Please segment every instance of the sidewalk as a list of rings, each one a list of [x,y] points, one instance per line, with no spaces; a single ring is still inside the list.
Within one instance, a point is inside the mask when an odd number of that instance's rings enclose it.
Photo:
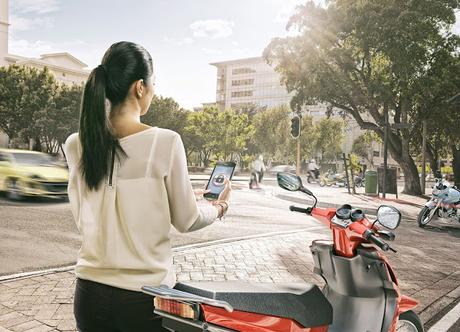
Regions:
[[[323,285],[323,280],[312,272],[313,266],[309,245],[314,238],[328,238],[327,230],[320,228],[312,230],[231,242],[175,251],[174,260],[178,281],[199,280],[213,280],[217,281],[234,280],[247,280],[261,282],[308,282]],[[22,278],[0,282],[0,332],[11,331],[75,331],[72,300],[76,280],[71,268],[67,271]],[[399,275],[404,293],[422,301],[416,311],[421,313],[423,320],[428,321],[442,309],[436,310],[432,305],[454,300],[454,295],[460,297],[458,286],[460,282],[460,271],[438,278],[429,278],[417,272],[417,266],[408,267],[405,260],[391,259],[395,264],[396,272],[404,266],[406,271],[400,271]]]

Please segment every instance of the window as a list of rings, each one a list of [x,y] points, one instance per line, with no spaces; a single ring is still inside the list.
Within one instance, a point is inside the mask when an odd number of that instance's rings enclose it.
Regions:
[[[232,86],[236,86],[249,85],[253,85],[254,83],[254,79],[245,79],[241,80],[232,80]]]
[[[231,93],[231,97],[233,98],[244,97],[248,97],[253,96],[253,92],[252,90],[249,90],[245,91],[236,91]]]
[[[241,67],[243,68],[236,68],[232,70],[232,75],[244,74],[251,73],[257,72],[254,69],[246,67]]]

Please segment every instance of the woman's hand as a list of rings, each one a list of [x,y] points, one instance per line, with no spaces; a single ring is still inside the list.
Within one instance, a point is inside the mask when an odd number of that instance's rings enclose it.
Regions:
[[[203,199],[203,195],[206,193],[210,192],[210,190],[206,190],[205,188],[198,188],[200,189],[195,189],[193,190],[195,195],[195,197],[197,201]]]
[[[231,189],[231,183],[228,179],[226,180],[225,181],[225,186],[224,188],[220,194],[217,200],[211,203],[218,209],[218,217],[219,219],[223,217],[226,213],[228,209],[229,206],[228,201],[230,197]]]
[[[226,179],[224,183],[225,183],[225,187],[224,188],[220,194],[218,198],[218,201],[223,201],[228,202],[229,198],[230,198],[231,188],[231,181],[227,179]]]

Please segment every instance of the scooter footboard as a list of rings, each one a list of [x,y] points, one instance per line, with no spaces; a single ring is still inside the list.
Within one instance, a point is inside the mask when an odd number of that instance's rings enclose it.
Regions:
[[[377,332],[389,330],[396,311],[398,297],[387,269],[386,263],[377,255],[377,251],[372,248],[359,248],[356,257],[349,258],[335,255],[331,242],[315,241],[310,248],[312,252],[315,265],[314,272],[322,276],[327,284],[322,291],[333,307],[333,323],[328,331],[354,332],[359,331]]]

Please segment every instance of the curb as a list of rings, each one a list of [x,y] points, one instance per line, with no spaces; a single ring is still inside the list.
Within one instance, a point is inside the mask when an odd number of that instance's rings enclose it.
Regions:
[[[294,229],[295,230],[273,232],[265,233],[258,235],[253,235],[230,238],[198,243],[174,247],[171,249],[174,253],[183,251],[224,244],[248,240],[253,239],[263,238],[296,233],[304,231],[311,231],[323,228],[320,226],[314,226],[314,227]],[[17,273],[3,276],[0,276],[0,283],[13,281],[18,280],[55,273],[72,271],[75,267],[75,264],[67,266],[34,271]]]

